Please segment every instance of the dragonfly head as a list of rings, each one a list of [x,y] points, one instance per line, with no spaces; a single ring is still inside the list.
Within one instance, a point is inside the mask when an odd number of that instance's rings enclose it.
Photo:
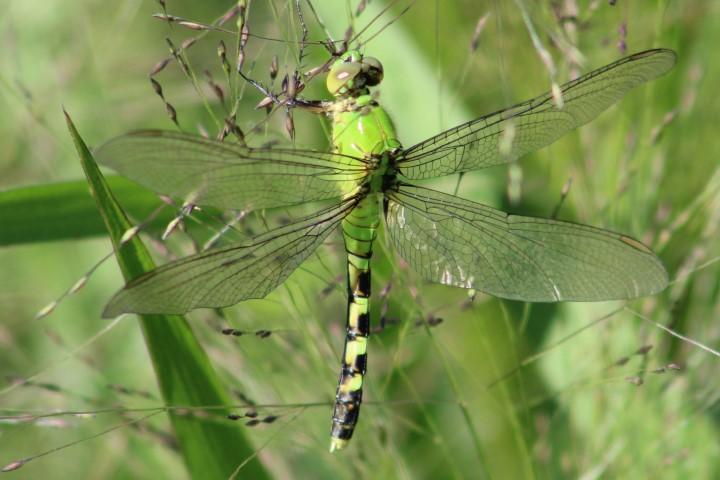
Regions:
[[[338,59],[331,67],[326,82],[328,90],[336,97],[348,97],[366,91],[368,87],[379,85],[383,78],[383,67],[379,60],[373,57],[365,57],[358,51],[353,50],[347,52]]]

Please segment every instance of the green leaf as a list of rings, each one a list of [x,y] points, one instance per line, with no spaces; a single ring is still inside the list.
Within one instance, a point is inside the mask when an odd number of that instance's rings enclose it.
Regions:
[[[91,196],[85,180],[29,186],[0,192],[0,246],[27,243],[74,239],[95,236],[107,235],[107,230]],[[148,217],[159,204],[157,195],[120,176],[111,176],[106,179],[109,186],[132,216],[143,219]],[[161,230],[174,215],[173,208],[166,208],[143,230],[152,232]]]
[[[148,350],[152,359],[159,385],[166,405],[178,407],[210,407],[230,404],[230,399],[208,358],[184,317],[175,315],[141,315],[140,322]],[[176,411],[168,412],[187,467],[193,478],[213,479],[228,478],[245,459],[250,459],[243,467],[242,475],[254,479],[269,478],[268,474],[257,458],[253,447],[243,435],[239,426],[223,419],[230,412],[222,408],[209,410],[207,416],[182,415]],[[124,243],[121,238],[131,225],[102,176],[92,156],[66,113],[66,120],[98,209],[112,240],[118,262],[126,280],[130,280],[154,268],[151,256],[136,235]]]

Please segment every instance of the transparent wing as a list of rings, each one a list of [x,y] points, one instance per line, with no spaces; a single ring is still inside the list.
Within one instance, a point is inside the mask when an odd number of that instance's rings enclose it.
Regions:
[[[565,84],[560,88],[564,106],[559,110],[550,92],[528,101],[479,118],[446,131],[407,149],[398,164],[401,174],[410,179],[422,179],[479,169],[510,162],[528,153],[548,145],[572,130],[588,122],[615,103],[632,88],[666,73],[675,63],[676,55],[672,50],[656,49],[631,55]]]
[[[366,173],[357,159],[333,153],[282,149],[251,149],[237,144],[225,143],[182,133],[156,130],[135,132],[114,138],[94,152],[98,162],[152,190],[200,205],[214,206],[223,209],[251,210],[294,205],[312,201],[340,199],[355,188],[356,184]]]
[[[495,296],[517,300],[541,302],[570,301],[598,301],[634,298],[659,292],[667,286],[667,274],[660,260],[644,245],[630,237],[593,227],[554,220],[510,215],[489,207],[435,191],[413,186],[401,186],[398,192],[387,192],[386,221],[390,237],[398,252],[420,275],[431,281],[464,288],[472,288]]]
[[[300,221],[280,227],[258,236],[248,243],[236,244],[210,250],[181,259],[160,267],[130,282],[111,299],[103,313],[104,317],[111,318],[123,313],[184,313],[197,308],[205,307],[209,308],[230,306],[244,300],[264,297],[284,281],[324,240],[356,203],[356,199],[349,199],[341,204],[321,211]]]

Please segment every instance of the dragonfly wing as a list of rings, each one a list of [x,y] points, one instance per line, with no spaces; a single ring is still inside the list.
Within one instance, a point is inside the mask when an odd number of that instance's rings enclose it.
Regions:
[[[401,186],[398,191],[387,192],[386,222],[391,239],[400,255],[422,276],[431,281],[459,287],[476,289],[494,296],[517,300],[541,302],[572,301],[601,301],[634,298],[659,292],[667,286],[667,274],[661,262],[649,248],[629,237],[593,227],[554,220],[510,215],[504,212],[450,195],[414,186]]]
[[[114,138],[94,152],[98,162],[152,190],[196,204],[217,207],[223,209],[250,210],[295,205],[312,201],[339,199],[351,191],[366,174],[355,159],[334,153],[283,149],[252,149],[236,144],[222,142],[182,133],[156,130],[135,132]],[[354,166],[348,165],[352,161],[356,162]]]
[[[341,204],[321,211],[300,221],[271,230],[256,237],[249,243],[235,244],[202,252],[164,265],[130,282],[111,299],[103,313],[104,317],[111,318],[123,313],[184,313],[200,307],[212,308],[229,306],[247,299],[264,297],[284,281],[323,241],[355,205],[356,199],[350,199]]]
[[[528,101],[482,117],[450,129],[405,150],[398,164],[400,172],[409,179],[422,179],[479,169],[511,162],[522,156],[552,143],[570,131],[588,122],[615,103],[632,88],[662,75],[672,68],[677,57],[673,51],[665,49],[655,49],[631,55],[587,74],[565,84],[560,88],[563,106],[559,108],[550,92]]]

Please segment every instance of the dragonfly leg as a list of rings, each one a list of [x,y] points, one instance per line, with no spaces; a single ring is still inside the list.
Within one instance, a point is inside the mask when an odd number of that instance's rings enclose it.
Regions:
[[[275,94],[258,82],[248,77],[239,71],[239,75],[265,96],[265,100],[261,104],[267,102],[265,106],[273,104],[279,107],[292,108],[300,108],[314,113],[323,114],[329,113],[334,102],[315,100],[307,100],[298,98],[294,96],[289,96],[282,98]]]

